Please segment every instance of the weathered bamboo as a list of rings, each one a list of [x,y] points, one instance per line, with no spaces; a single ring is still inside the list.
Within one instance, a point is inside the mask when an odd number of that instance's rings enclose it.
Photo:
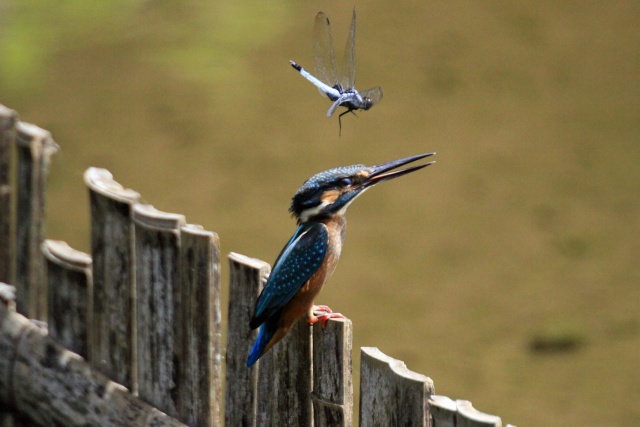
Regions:
[[[463,400],[456,400],[457,412],[456,420],[457,422],[456,427],[502,427],[502,422],[500,417],[483,413],[475,409],[469,401]]]
[[[7,404],[9,400],[8,397],[11,394],[7,391],[13,386],[9,380],[13,362],[9,359],[1,357],[4,353],[0,350],[0,426],[5,427],[30,427],[33,423],[29,420],[23,418],[14,408]],[[5,301],[9,301],[15,308],[15,287],[7,285],[0,280],[0,300]],[[4,248],[0,247],[0,256],[9,256],[9,248]],[[2,340],[0,337],[0,349],[2,349]]]
[[[0,402],[30,417],[32,425],[47,426],[128,425],[177,427],[184,425],[135,397],[122,386],[109,380],[102,374],[94,370],[78,355],[69,351],[47,335],[46,328],[39,327],[15,311],[13,301],[6,299],[12,285],[0,284]]]
[[[456,427],[457,406],[455,401],[454,401],[448,397],[439,395],[432,395],[428,400],[431,415],[432,417],[432,427]]]
[[[387,356],[376,348],[368,347],[362,347],[361,352],[360,420],[360,426],[400,425],[427,426],[430,418],[427,402],[434,390],[433,383],[431,379],[423,375],[408,370],[403,362]]]
[[[83,176],[89,190],[91,215],[91,254],[93,262],[93,293],[92,338],[90,342],[90,362],[108,377],[130,389],[135,390],[135,362],[134,351],[135,337],[133,328],[135,283],[134,279],[134,230],[131,215],[133,205],[140,200],[140,194],[132,190],[123,188],[120,184],[113,180],[112,174],[105,169],[89,168]]]
[[[306,426],[313,425],[313,412],[311,404],[312,379],[311,362],[311,327],[304,321],[298,322],[285,338],[259,360],[252,369],[246,368],[246,359],[257,333],[248,329],[255,303],[270,269],[267,263],[241,255],[230,253],[231,281],[230,287],[227,356],[226,425],[267,426],[295,425]]]
[[[91,275],[91,259],[88,254],[75,250],[62,241],[46,240],[41,247],[46,260],[46,265],[48,289],[48,325],[49,335],[68,349],[87,359],[88,345],[88,331],[90,327]]]
[[[455,401],[445,396],[436,395],[432,395],[428,401],[433,421],[433,427],[502,427],[502,422],[500,417],[483,413],[475,409],[469,401],[463,400],[459,400]]]
[[[180,229],[185,223],[185,216],[158,211],[150,205],[136,204],[133,209],[133,217],[135,230],[136,314],[137,391],[140,397],[172,416],[177,416],[177,404],[182,343],[180,342],[182,325],[181,316],[180,251]]]
[[[219,239],[217,234],[203,230],[201,226],[187,225],[182,227],[180,236],[181,246],[182,322],[183,344],[178,405],[179,419],[191,426],[214,426],[221,425],[220,415],[221,407],[222,364],[221,349],[220,278],[220,258]]]
[[[352,348],[352,322],[348,319],[330,319],[323,330],[319,322],[315,324],[313,330],[313,399],[315,427],[330,426],[351,427],[353,422]]]
[[[0,104],[0,281],[11,283],[13,282],[13,260],[15,255],[12,214],[12,198],[13,194],[12,179],[12,164],[15,139],[15,126],[18,116],[16,112]]]
[[[11,408],[4,405],[0,405],[0,427],[33,427],[33,422],[26,417],[21,415]]]
[[[251,369],[246,366],[246,359],[258,332],[249,330],[249,323],[252,316],[255,302],[270,271],[269,263],[232,252],[229,254],[230,272],[228,322],[226,361],[225,426],[256,426],[257,401],[258,397],[257,390],[258,375],[262,368],[262,362],[258,361]]]
[[[51,157],[59,148],[52,138],[50,133],[34,125],[22,122],[18,122],[16,126],[17,132],[17,146],[18,158],[17,180],[16,263],[15,282],[17,289],[17,303],[18,311],[31,318],[42,320],[46,320],[47,316],[46,309],[47,301],[46,288],[44,287],[43,272],[44,260],[40,248],[44,239],[45,213],[45,197],[46,178]]]
[[[10,327],[7,329],[7,325],[11,326],[14,322],[7,321],[7,318],[14,319],[10,316],[15,312],[15,300],[17,291],[15,287],[2,282],[0,282],[0,402],[10,407],[14,407],[13,391],[14,385],[12,380],[14,365],[14,350],[17,342],[13,338],[18,338],[22,332],[21,329],[17,331]],[[6,334],[7,330],[11,332]]]
[[[304,319],[297,322],[286,336],[266,354],[261,358],[259,371],[257,421],[257,426],[313,426],[313,411],[311,399],[312,385],[311,336],[312,328]]]

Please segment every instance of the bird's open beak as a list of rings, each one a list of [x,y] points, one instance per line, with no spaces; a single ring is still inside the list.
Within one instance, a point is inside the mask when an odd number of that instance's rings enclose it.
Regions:
[[[367,187],[374,185],[378,183],[404,175],[419,170],[436,162],[434,161],[420,165],[410,167],[405,169],[393,170],[406,164],[434,155],[436,153],[427,153],[397,160],[374,166],[369,168],[370,174],[365,181],[363,185]]]

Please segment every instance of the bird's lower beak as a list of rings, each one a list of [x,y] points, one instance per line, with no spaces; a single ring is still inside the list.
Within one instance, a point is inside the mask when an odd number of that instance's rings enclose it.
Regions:
[[[420,165],[414,166],[405,169],[393,170],[406,164],[434,155],[435,153],[427,153],[397,160],[374,166],[369,168],[370,174],[364,184],[366,187],[413,172],[435,163],[435,161]]]

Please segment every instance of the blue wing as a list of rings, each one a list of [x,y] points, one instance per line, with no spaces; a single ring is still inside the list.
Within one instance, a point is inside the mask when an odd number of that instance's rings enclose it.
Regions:
[[[324,224],[315,222],[308,222],[299,226],[295,234],[287,244],[277,259],[265,286],[256,303],[254,315],[250,323],[250,328],[254,329],[261,325],[266,319],[274,315],[283,308],[318,269],[322,264],[326,256],[328,245],[328,230]]]

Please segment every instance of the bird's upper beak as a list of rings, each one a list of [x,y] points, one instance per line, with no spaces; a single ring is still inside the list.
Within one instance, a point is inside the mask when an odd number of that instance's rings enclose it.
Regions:
[[[434,155],[436,153],[426,153],[405,158],[370,167],[369,170],[370,174],[364,182],[363,185],[366,187],[372,186],[378,183],[404,175],[419,170],[436,162],[434,161],[419,165],[410,167],[405,169],[393,170],[406,164]]]

